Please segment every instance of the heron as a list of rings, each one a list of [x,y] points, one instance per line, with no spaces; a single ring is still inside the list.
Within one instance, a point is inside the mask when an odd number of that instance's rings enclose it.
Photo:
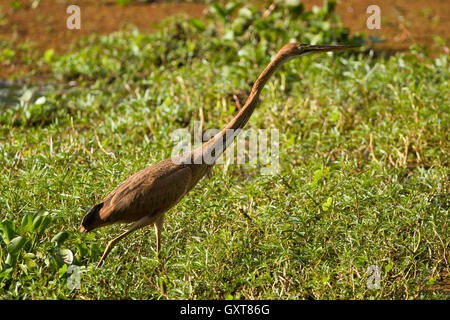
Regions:
[[[231,143],[246,124],[258,104],[261,92],[268,80],[277,69],[285,63],[297,57],[315,53],[338,51],[353,49],[358,46],[346,45],[315,45],[299,43],[290,43],[283,46],[258,77],[244,105],[233,119],[227,124],[225,128],[199,147],[189,152],[166,159],[142,170],[132,175],[110,193],[99,203],[92,207],[82,219],[80,231],[85,232],[116,223],[133,223],[129,229],[115,238],[109,241],[103,254],[96,267],[100,267],[114,246],[122,239],[137,230],[149,225],[154,225],[156,237],[156,252],[159,259],[160,255],[161,243],[161,233],[166,212],[177,204],[205,175],[209,174],[215,161]]]

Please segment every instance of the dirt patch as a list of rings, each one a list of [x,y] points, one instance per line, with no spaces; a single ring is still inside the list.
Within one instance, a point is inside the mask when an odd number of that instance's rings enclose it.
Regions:
[[[69,50],[71,44],[82,37],[93,33],[106,34],[119,30],[129,24],[136,25],[142,32],[150,32],[154,30],[156,24],[168,16],[181,14],[191,17],[202,17],[205,13],[206,5],[195,3],[166,3],[162,2],[150,3],[143,3],[131,0],[127,6],[119,6],[115,0],[106,1],[86,0],[2,0],[0,4],[0,39],[22,43],[29,43],[43,53],[47,49],[52,48],[57,52],[61,53]],[[394,1],[380,0],[350,0],[341,2],[337,7],[337,11],[343,21],[343,25],[349,28],[353,32],[363,32],[367,35],[385,39],[385,42],[377,44],[376,48],[381,50],[396,51],[406,50],[411,44],[427,45],[434,54],[448,53],[448,48],[440,46],[435,46],[434,36],[439,36],[447,45],[450,33],[450,6],[445,1],[437,0],[398,0]],[[25,73],[33,67],[24,65],[19,58],[10,63],[4,63],[0,67],[0,78],[7,78],[12,75],[20,72]],[[77,4],[81,10],[81,30],[69,30],[66,25],[66,19],[70,16],[66,12],[67,7],[72,4]],[[370,14],[366,13],[367,7],[373,4],[379,5],[381,14],[381,30],[369,30],[366,25],[366,21]],[[305,10],[311,10],[313,5],[321,5],[323,0],[304,0]],[[33,9],[33,3],[38,5]]]
[[[155,24],[161,21],[166,17],[179,14],[195,17],[201,17],[205,5],[193,3],[132,3],[121,7],[114,1],[76,0],[78,1],[68,0],[61,1],[53,0],[41,0],[34,10],[31,5],[31,0],[22,0],[23,6],[19,9],[13,10],[3,1],[0,7],[0,12],[4,12],[7,24],[0,28],[0,39],[15,39],[20,42],[31,41],[35,43],[38,48],[44,49],[53,48],[57,52],[65,52],[74,41],[93,33],[106,34],[119,30],[129,24],[135,25],[144,32],[150,32],[154,30]],[[71,15],[65,12],[70,4],[75,4],[81,8],[81,29],[67,29],[66,20]]]
[[[33,0],[20,0],[22,4],[19,9],[11,9],[11,0],[1,0],[0,5],[0,39],[12,41],[18,44],[27,43],[36,48],[41,55],[48,49],[53,48],[58,54],[70,50],[72,44],[81,38],[95,33],[100,34],[108,34],[130,25],[134,25],[144,32],[151,32],[155,30],[155,26],[165,18],[174,15],[183,15],[191,17],[202,17],[206,5],[195,3],[136,3],[131,1],[129,5],[121,6],[115,1],[78,0],[40,0],[36,8],[32,7]],[[0,79],[7,78],[13,74],[22,73],[26,74],[34,66],[27,66],[22,63],[21,58],[17,57],[13,63],[7,63],[0,66]],[[66,13],[67,7],[72,4],[76,4],[81,9],[81,29],[68,29],[66,23],[70,14]]]
[[[450,35],[450,6],[446,1],[434,0],[398,0],[394,1],[378,0],[354,0],[350,1],[344,1],[337,6],[337,10],[342,20],[344,25],[354,32],[363,32],[368,36],[382,37],[386,40],[382,43],[378,43],[375,47],[379,50],[400,51],[407,50],[413,43],[422,46],[428,46],[431,51],[435,54],[444,53],[448,53],[448,50],[444,51],[442,47],[436,46],[433,36],[439,36],[447,45]],[[381,15],[381,29],[368,30],[366,22],[371,13],[366,13],[367,8],[374,4],[379,6]]]

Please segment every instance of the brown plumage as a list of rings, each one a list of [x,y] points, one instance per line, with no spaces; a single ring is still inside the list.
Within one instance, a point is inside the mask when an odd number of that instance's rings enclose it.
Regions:
[[[116,223],[129,223],[134,222],[130,229],[108,243],[104,253],[97,266],[100,266],[114,245],[124,237],[138,229],[151,224],[155,226],[158,256],[160,251],[160,236],[165,213],[185,196],[211,168],[215,161],[231,143],[245,125],[256,107],[259,99],[259,95],[265,84],[274,71],[287,61],[291,59],[308,53],[343,50],[355,48],[354,46],[318,46],[293,43],[284,46],[264,70],[254,84],[251,92],[245,104],[239,112],[225,128],[210,140],[197,149],[189,153],[167,159],[143,170],[131,176],[104,198],[102,202],[94,206],[83,218],[80,229],[83,233],[96,228]],[[231,130],[232,136],[227,135]]]

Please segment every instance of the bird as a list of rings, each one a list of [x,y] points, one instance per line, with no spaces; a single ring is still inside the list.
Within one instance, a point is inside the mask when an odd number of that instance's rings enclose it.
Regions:
[[[82,220],[80,227],[80,232],[88,232],[98,228],[118,223],[133,223],[129,229],[115,238],[109,241],[103,254],[96,267],[100,267],[112,249],[119,241],[133,232],[148,225],[153,225],[156,233],[156,250],[158,258],[160,258],[161,241],[161,233],[166,212],[177,204],[206,175],[210,173],[215,161],[233,141],[248,121],[259,102],[259,97],[261,92],[268,80],[277,69],[285,63],[295,58],[314,53],[337,51],[354,49],[359,46],[347,45],[315,45],[300,43],[288,43],[282,47],[253,84],[252,89],[244,105],[233,119],[219,132],[198,148],[180,155],[173,156],[133,174],[111,192],[104,199],[89,210]]]

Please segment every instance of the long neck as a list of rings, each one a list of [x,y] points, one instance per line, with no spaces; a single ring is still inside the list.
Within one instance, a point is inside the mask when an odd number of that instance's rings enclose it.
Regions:
[[[213,153],[214,158],[217,159],[233,141],[248,121],[258,103],[260,94],[266,83],[273,73],[285,62],[289,60],[279,53],[275,57],[258,77],[252,88],[252,90],[244,105],[238,114],[228,123],[226,127],[207,142],[201,146],[202,155],[211,154],[211,150],[215,150]]]
[[[259,76],[253,86],[251,92],[244,105],[240,111],[231,121],[224,129],[223,131],[230,129],[235,130],[242,129],[248,121],[259,101],[259,96],[261,92],[268,80],[275,71],[282,65],[284,61],[277,55],[269,64]]]

